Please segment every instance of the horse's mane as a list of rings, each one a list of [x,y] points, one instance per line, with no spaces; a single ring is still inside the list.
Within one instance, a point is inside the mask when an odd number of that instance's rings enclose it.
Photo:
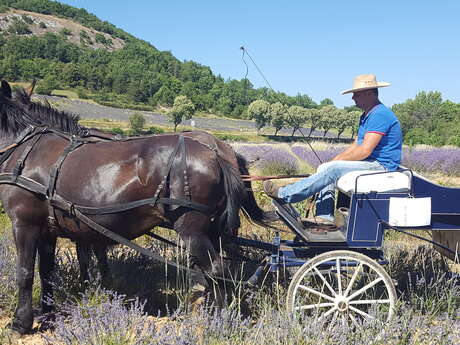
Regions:
[[[29,124],[35,124],[29,122],[25,115],[24,111],[13,102],[10,98],[0,95],[0,135],[4,137],[8,135],[15,135],[20,133],[27,128]]]
[[[61,111],[55,108],[46,100],[43,102],[33,102],[25,89],[19,89],[15,94],[13,103],[23,110],[28,118],[34,122],[30,124],[35,124],[42,125],[74,135],[82,135],[86,130],[86,128],[78,124],[80,117],[77,115],[69,113],[65,111]]]

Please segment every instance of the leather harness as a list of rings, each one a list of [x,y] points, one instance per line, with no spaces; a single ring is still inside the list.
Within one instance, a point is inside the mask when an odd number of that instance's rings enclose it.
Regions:
[[[162,180],[151,198],[143,199],[120,204],[101,207],[89,207],[81,205],[76,205],[56,194],[56,186],[60,170],[66,158],[74,151],[85,144],[103,141],[124,141],[136,139],[131,137],[120,139],[97,136],[95,141],[92,134],[87,137],[69,136],[62,132],[45,127],[30,127],[26,129],[13,144],[3,151],[0,157],[0,166],[6,161],[18,146],[26,145],[14,168],[12,173],[0,173],[0,184],[16,185],[49,200],[49,213],[48,222],[53,228],[58,226],[55,215],[55,208],[60,209],[74,216],[79,215],[101,215],[115,213],[130,210],[145,205],[150,205],[154,206],[158,203],[189,208],[209,215],[212,210],[209,206],[192,201],[189,186],[186,167],[186,147],[183,135],[178,135],[178,139],[173,151],[168,160]],[[51,134],[55,134],[69,141],[69,143],[58,158],[51,169],[49,181],[47,186],[21,175],[25,161],[43,134]],[[160,193],[168,182],[175,157],[180,154],[179,172],[183,173],[184,183],[184,199],[160,197]]]

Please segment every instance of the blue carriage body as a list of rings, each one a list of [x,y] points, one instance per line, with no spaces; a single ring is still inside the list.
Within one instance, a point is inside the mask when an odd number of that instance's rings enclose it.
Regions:
[[[302,225],[294,208],[289,204],[285,204],[274,199],[273,203],[279,216],[291,229],[297,236],[294,241],[286,240],[281,240],[279,236],[275,237],[273,244],[274,249],[271,260],[271,269],[275,270],[282,266],[299,266],[304,263],[305,259],[330,250],[343,249],[361,252],[381,262],[385,262],[382,250],[385,230],[388,229],[390,201],[391,197],[402,198],[413,197],[418,198],[431,197],[431,225],[415,228],[410,226],[410,230],[460,230],[460,188],[452,188],[439,185],[409,171],[410,175],[410,188],[402,191],[380,192],[356,192],[358,188],[350,193],[339,191],[336,208],[348,208],[348,216],[345,225],[334,235],[317,235],[309,233]]]

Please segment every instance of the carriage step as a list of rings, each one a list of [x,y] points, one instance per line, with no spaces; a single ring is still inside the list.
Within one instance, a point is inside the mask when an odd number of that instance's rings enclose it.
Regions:
[[[284,220],[294,233],[300,237],[304,242],[346,242],[346,233],[340,228],[333,227],[334,231],[324,231],[323,225],[312,223],[317,227],[307,227],[301,221],[298,213],[291,204],[282,201],[278,199],[273,199],[272,203],[280,218]],[[318,231],[318,226],[323,229],[322,231]],[[331,226],[330,230],[332,230]]]

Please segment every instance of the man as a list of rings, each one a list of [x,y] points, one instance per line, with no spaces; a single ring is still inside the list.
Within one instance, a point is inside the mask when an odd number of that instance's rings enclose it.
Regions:
[[[401,161],[402,138],[400,123],[394,113],[380,102],[378,96],[378,88],[389,86],[391,84],[384,82],[377,82],[375,75],[369,74],[358,75],[354,80],[352,89],[343,91],[342,94],[353,93],[352,98],[358,107],[364,111],[360,119],[357,139],[352,145],[332,159],[332,161],[319,166],[316,173],[295,183],[281,187],[269,180],[264,182],[264,190],[269,196],[280,199],[286,202],[298,202],[306,199],[319,192],[316,202],[316,216],[328,221],[334,222],[334,190],[337,180],[348,172],[360,170],[393,171],[397,169]]]

